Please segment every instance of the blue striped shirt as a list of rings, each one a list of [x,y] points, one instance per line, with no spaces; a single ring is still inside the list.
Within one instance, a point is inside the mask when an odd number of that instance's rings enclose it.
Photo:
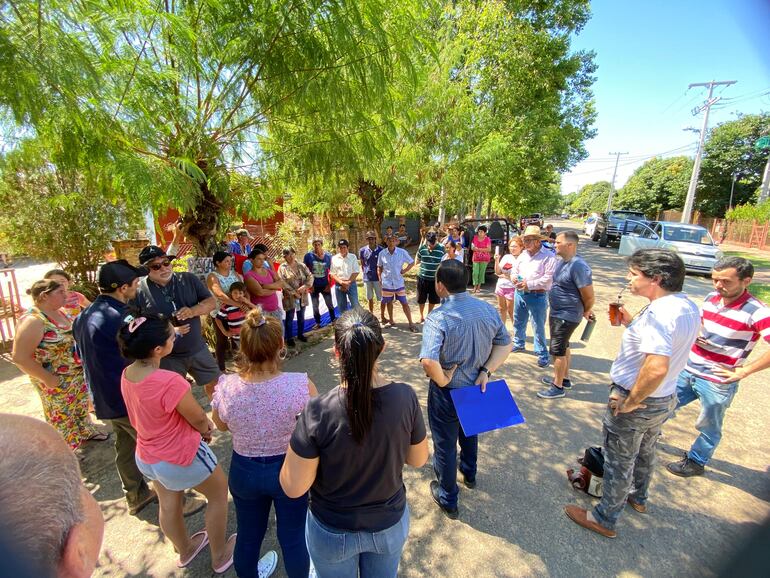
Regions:
[[[466,292],[451,295],[443,301],[442,305],[431,312],[426,319],[423,329],[423,337],[419,359],[431,359],[439,362],[442,368],[447,369],[457,364],[457,368],[447,388],[456,388],[473,385],[478,377],[479,369],[488,359],[494,345],[509,345],[512,341],[496,309],[489,304],[471,296]]]

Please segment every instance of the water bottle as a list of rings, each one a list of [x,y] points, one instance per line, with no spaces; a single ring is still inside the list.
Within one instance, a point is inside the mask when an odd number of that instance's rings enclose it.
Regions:
[[[586,321],[586,324],[580,338],[581,342],[588,342],[596,324],[596,320],[595,315],[592,313]]]

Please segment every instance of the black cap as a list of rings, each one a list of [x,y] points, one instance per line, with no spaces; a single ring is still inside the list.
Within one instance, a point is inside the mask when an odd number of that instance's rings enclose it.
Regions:
[[[156,258],[161,257],[166,257],[170,259],[174,259],[177,257],[174,255],[167,255],[165,251],[160,247],[153,245],[149,245],[142,249],[139,255],[139,262],[143,265],[148,262]]]
[[[98,275],[98,285],[103,291],[112,292],[123,285],[132,283],[138,277],[145,276],[148,272],[142,267],[138,268],[133,266],[123,259],[105,263],[100,269]]]
[[[349,243],[347,239],[340,239],[338,242],[338,246],[349,246]]]

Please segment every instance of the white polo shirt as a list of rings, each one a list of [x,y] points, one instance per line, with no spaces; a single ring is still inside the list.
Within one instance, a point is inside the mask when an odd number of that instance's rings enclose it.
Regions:
[[[330,274],[336,278],[345,281],[349,280],[353,273],[360,273],[361,272],[359,261],[353,253],[348,252],[347,256],[343,258],[341,254],[337,253],[332,256],[331,263]]]

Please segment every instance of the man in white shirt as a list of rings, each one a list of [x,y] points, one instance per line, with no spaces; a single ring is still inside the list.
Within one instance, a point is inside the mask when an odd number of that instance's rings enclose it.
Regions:
[[[338,252],[332,257],[331,262],[330,275],[335,283],[335,292],[337,304],[340,315],[349,308],[353,308],[359,306],[358,294],[356,281],[361,270],[358,260],[355,255],[349,252],[349,242],[345,239],[340,239],[338,243]]]
[[[379,253],[378,260],[378,271],[382,288],[382,301],[387,307],[389,322],[393,326],[393,300],[398,300],[401,304],[409,324],[410,331],[417,332],[416,326],[412,320],[411,313],[406,296],[405,283],[403,275],[414,266],[414,261],[407,251],[396,246],[397,240],[393,234],[385,238],[387,248]]]
[[[621,308],[622,322],[625,326],[620,349],[609,374],[612,380],[608,406],[603,420],[604,456],[603,494],[601,501],[591,512],[574,505],[565,506],[565,514],[577,524],[608,538],[616,538],[615,525],[626,502],[638,513],[645,513],[649,487],[655,461],[655,445],[663,425],[672,414],[677,402],[676,390],[678,374],[686,365],[690,349],[700,330],[700,313],[697,305],[681,292],[685,275],[684,263],[676,253],[670,250],[644,249],[635,252],[628,260],[630,293],[647,298],[651,303],[633,317],[625,308]]]

